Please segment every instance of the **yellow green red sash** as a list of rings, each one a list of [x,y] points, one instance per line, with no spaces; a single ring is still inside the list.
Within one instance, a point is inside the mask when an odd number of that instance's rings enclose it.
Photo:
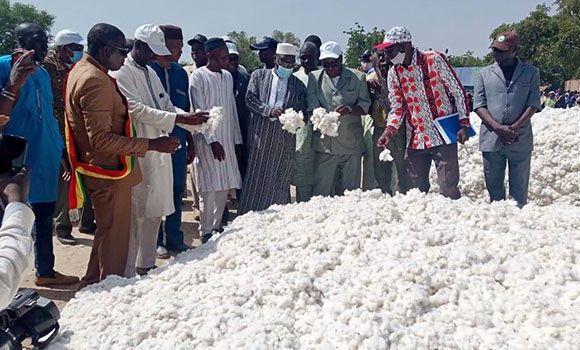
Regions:
[[[87,194],[82,179],[82,175],[100,179],[111,180],[119,180],[124,178],[131,174],[135,166],[135,157],[128,155],[120,155],[119,158],[121,168],[117,170],[113,169],[106,169],[97,165],[81,162],[79,160],[73,133],[70,124],[69,118],[65,114],[65,141],[71,167],[71,179],[69,185],[69,194],[68,203],[70,209],[77,209],[83,207]],[[123,134],[123,136],[131,137],[135,137],[135,130],[128,109],[128,105],[126,99],[120,92],[114,79],[112,79],[118,93],[121,94],[126,110],[127,119]],[[66,90],[66,81],[65,83],[65,92]]]

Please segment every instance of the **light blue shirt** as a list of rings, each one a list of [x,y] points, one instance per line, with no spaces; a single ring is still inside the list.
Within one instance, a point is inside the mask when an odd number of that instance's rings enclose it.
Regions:
[[[53,110],[53,97],[50,78],[48,72],[39,65],[34,73],[29,76],[24,86],[20,89],[18,101],[12,108],[10,122],[5,126],[4,133],[24,137],[28,142],[25,163],[29,171],[30,184],[29,203],[42,203],[56,201],[58,188],[58,180],[62,153],[64,145]],[[11,67],[11,55],[0,57],[0,84],[3,88],[8,81]]]

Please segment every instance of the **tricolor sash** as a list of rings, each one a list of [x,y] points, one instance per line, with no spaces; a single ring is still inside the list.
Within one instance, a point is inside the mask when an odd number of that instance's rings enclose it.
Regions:
[[[71,167],[71,178],[69,184],[68,204],[70,209],[77,209],[83,207],[87,194],[82,179],[81,175],[108,180],[119,180],[124,178],[131,174],[135,166],[135,157],[130,155],[120,155],[119,160],[121,165],[120,169],[107,169],[100,166],[79,161],[79,159],[74,138],[69,119],[65,111],[65,141],[68,155]],[[119,90],[114,79],[112,79],[118,93],[121,94],[126,110],[127,119],[123,134],[123,136],[131,137],[135,137],[135,130],[128,109],[128,105],[126,100]],[[66,80],[64,86],[66,92]]]

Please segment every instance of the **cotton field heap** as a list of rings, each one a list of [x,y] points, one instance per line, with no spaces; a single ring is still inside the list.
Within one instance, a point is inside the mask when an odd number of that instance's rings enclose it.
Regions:
[[[415,191],[392,198],[375,191],[363,193],[357,191],[338,198],[316,198],[307,203],[273,207],[262,213],[251,213],[235,220],[226,233],[202,247],[179,256],[176,261],[141,279],[110,279],[79,293],[62,312],[62,331],[53,349],[397,349],[580,349],[580,208],[557,203],[547,208],[530,205],[520,210],[511,202],[489,204],[464,199],[452,201],[437,195],[423,195]]]

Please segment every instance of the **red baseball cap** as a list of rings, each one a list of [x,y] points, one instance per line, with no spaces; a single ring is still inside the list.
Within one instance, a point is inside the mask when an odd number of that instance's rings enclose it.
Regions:
[[[498,35],[489,48],[495,48],[502,51],[506,51],[515,48],[519,48],[520,40],[519,36],[516,32],[511,31],[505,32]]]

